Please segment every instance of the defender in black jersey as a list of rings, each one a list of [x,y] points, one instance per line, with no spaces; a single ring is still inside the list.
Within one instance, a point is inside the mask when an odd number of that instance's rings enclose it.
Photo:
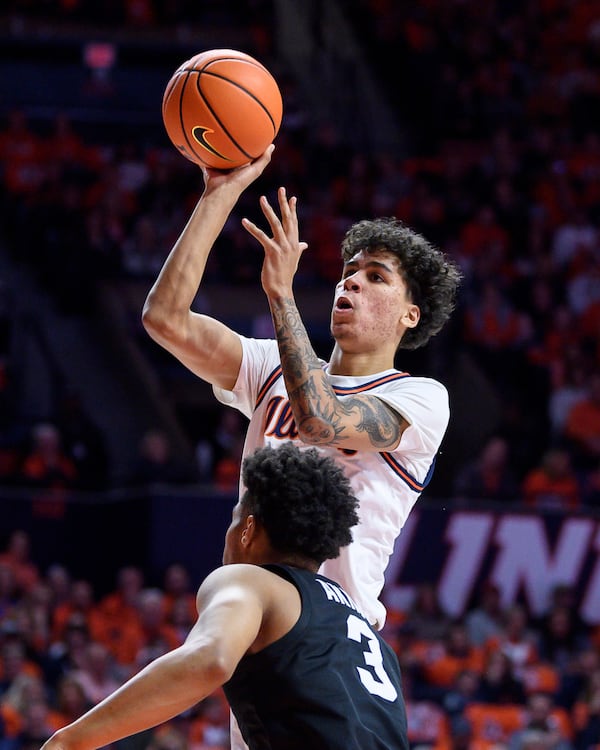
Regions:
[[[112,694],[77,720],[55,733],[44,745],[42,750],[92,750],[160,724],[188,709],[222,685],[249,749],[257,750],[408,750],[406,723],[399,668],[394,652],[371,627],[341,587],[316,572],[323,561],[336,556],[352,539],[351,528],[358,522],[357,503],[341,467],[315,449],[300,450],[289,442],[277,449],[264,447],[244,461],[243,478],[247,491],[235,507],[225,542],[224,565],[205,579],[197,594],[198,618],[184,645],[155,660]]]
[[[382,750],[407,748],[404,706],[401,694],[399,666],[395,653],[371,627],[344,591],[333,581],[299,568],[271,565],[267,569],[288,580],[298,589],[303,603],[300,618],[286,635],[260,651],[242,658],[232,677],[223,687],[228,700],[250,750],[264,750],[278,748],[289,750]]]

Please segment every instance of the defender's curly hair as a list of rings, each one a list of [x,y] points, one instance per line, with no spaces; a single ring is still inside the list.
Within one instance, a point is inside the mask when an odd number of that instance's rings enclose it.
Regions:
[[[323,455],[314,448],[300,449],[289,441],[276,449],[269,447],[261,448],[245,459],[242,466],[242,476],[246,491],[241,501],[244,506],[264,527],[274,548],[285,554],[299,555],[321,564],[325,560],[337,557],[340,549],[352,541],[351,528],[358,523],[358,502],[343,471],[332,458]]]
[[[420,308],[420,319],[416,327],[405,331],[398,348],[413,349],[421,347],[433,336],[440,331],[454,309],[457,291],[462,275],[458,266],[443,253],[428,242],[423,236],[412,230],[395,217],[385,217],[372,220],[362,220],[351,226],[344,236],[341,247],[342,257],[345,263],[361,250],[371,253],[390,250],[398,259],[400,272],[407,286],[411,302]]]

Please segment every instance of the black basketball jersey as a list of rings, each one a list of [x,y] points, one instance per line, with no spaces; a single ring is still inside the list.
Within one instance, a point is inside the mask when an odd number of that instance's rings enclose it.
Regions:
[[[268,569],[293,583],[301,594],[302,608],[299,620],[285,636],[256,654],[246,655],[240,662],[233,676],[224,686],[224,691],[250,750],[408,750],[406,720],[398,661],[392,649],[371,627],[339,585],[317,574],[289,566],[265,565]]]

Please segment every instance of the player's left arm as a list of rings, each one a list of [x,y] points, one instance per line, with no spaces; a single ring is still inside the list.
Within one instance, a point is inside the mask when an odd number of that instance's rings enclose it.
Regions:
[[[280,353],[284,377],[291,407],[299,434],[303,441],[315,445],[329,445],[350,450],[375,451],[392,451],[398,446],[403,432],[409,425],[408,421],[377,396],[361,394],[340,399],[335,393],[315,353],[293,298],[284,298],[272,303],[271,307]]]
[[[311,343],[297,307],[292,290],[292,284],[305,244],[300,242],[295,197],[288,198],[284,189],[279,188],[278,198],[281,215],[279,220],[266,198],[261,197],[261,206],[274,235],[270,237],[248,219],[243,221],[245,228],[263,247],[265,254],[262,275],[263,287],[267,295],[279,347],[282,369],[292,411],[300,438],[305,442],[315,445],[330,445],[348,450],[387,451],[397,448],[403,432],[410,423],[377,396],[363,394],[339,399],[329,382]]]
[[[198,592],[199,617],[183,645],[160,657],[147,666],[108,697],[74,722],[55,733],[44,745],[42,750],[92,750],[109,745],[120,739],[160,724],[190,708],[228,680],[242,657],[254,642],[260,630],[264,610],[259,587],[253,584],[251,566],[225,566],[212,573],[203,583]]]

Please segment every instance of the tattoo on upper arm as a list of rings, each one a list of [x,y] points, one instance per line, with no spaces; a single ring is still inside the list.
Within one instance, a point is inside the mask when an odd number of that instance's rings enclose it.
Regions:
[[[344,418],[349,419],[357,432],[366,433],[373,448],[383,450],[396,447],[402,434],[402,419],[382,401],[374,397],[360,398],[354,397],[336,401],[337,409],[332,409],[330,399],[314,398],[318,389],[309,381],[290,395],[290,402],[303,403],[310,403],[312,407],[301,416],[298,425],[307,441],[316,444],[341,444],[347,435],[347,429]]]
[[[321,365],[315,354],[293,299],[287,299],[273,305],[272,313],[288,395],[298,428],[302,433],[304,439],[313,444],[341,445],[347,435],[347,425],[349,420],[356,431],[366,433],[374,449],[383,450],[395,447],[398,443],[402,430],[402,418],[382,401],[372,397],[349,397],[342,400],[338,398],[324,375]]]
[[[356,398],[346,399],[343,403],[344,408],[360,413],[360,419],[355,426],[358,431],[366,432],[372,445],[380,449],[396,447],[401,435],[401,422],[399,416],[384,403],[377,398],[371,397],[367,398]]]

